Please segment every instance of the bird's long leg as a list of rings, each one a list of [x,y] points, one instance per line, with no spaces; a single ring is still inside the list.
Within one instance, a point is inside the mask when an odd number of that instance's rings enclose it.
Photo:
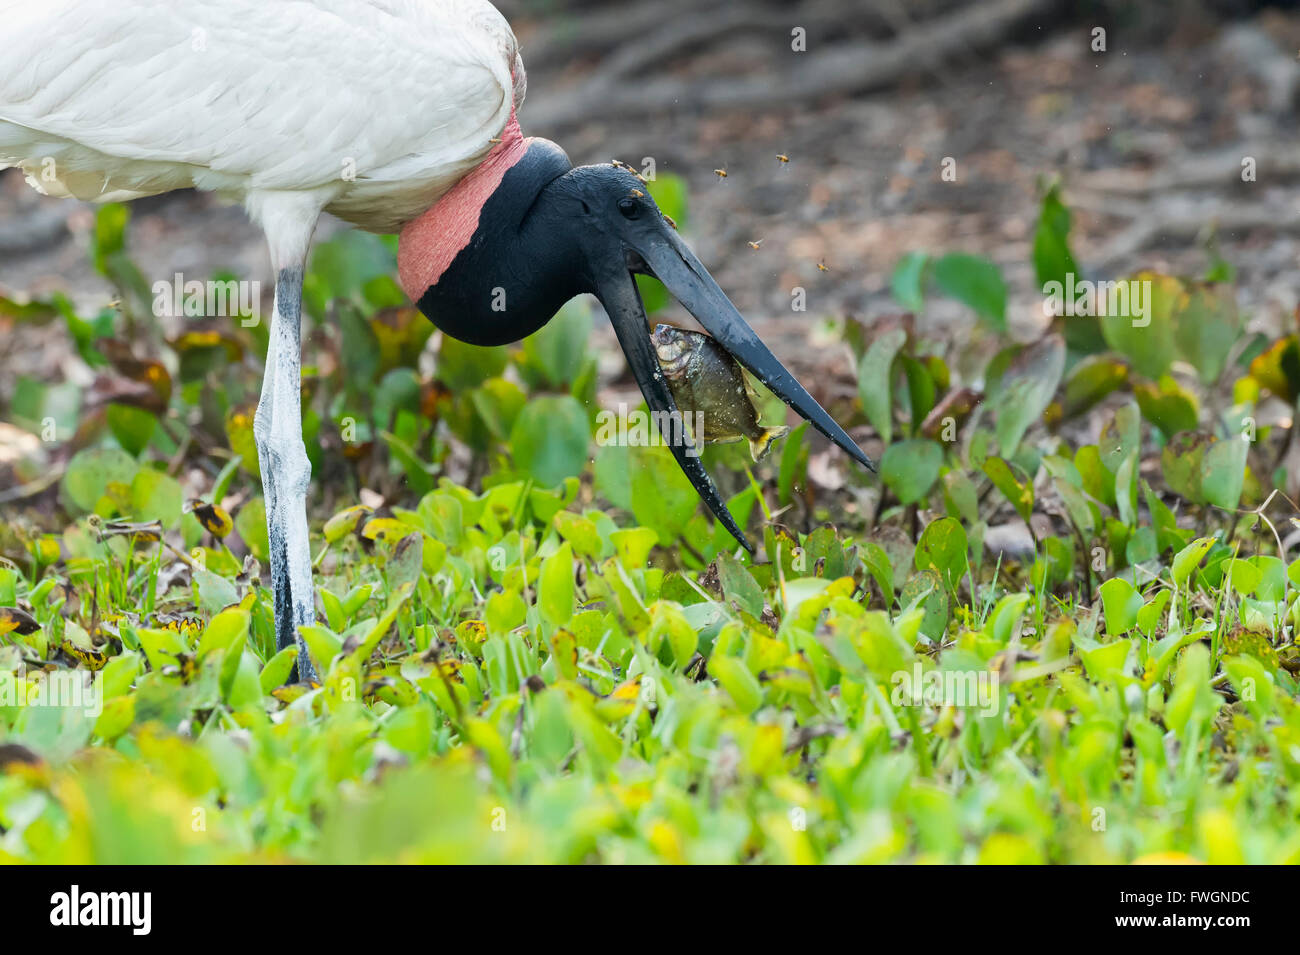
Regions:
[[[319,679],[297,628],[315,623],[306,505],[311,469],[302,436],[301,387],[301,291],[307,248],[321,206],[309,196],[273,194],[250,206],[266,229],[277,279],[262,392],[253,425],[263,483],[269,538],[277,649],[298,643],[297,679],[312,681]]]
[[[306,505],[311,469],[302,436],[301,399],[301,301],[302,265],[280,268],[277,275],[275,301],[263,386],[254,426],[266,508],[274,601],[277,650],[298,642],[298,679],[317,679],[297,627],[315,623]]]

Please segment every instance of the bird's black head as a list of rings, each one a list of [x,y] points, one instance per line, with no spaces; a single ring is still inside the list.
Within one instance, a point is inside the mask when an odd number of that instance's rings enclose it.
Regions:
[[[646,317],[632,273],[655,275],[725,349],[779,397],[864,466],[875,470],[869,459],[766,348],[655,204],[644,181],[628,168],[614,163],[573,168],[563,150],[548,141],[530,138],[494,154],[435,207],[403,231],[398,263],[403,284],[424,314],[448,335],[473,344],[496,345],[517,341],[540,328],[571,298],[586,291],[597,295],[608,314],[650,410],[674,413],[677,409],[655,357]],[[665,435],[675,457],[715,515],[748,547],[688,441]]]
[[[563,149],[546,140],[528,139],[495,151],[430,210],[403,230],[399,247],[399,270],[403,285],[424,314],[445,333],[471,344],[498,345],[520,340],[544,325],[566,301],[583,291],[569,240],[574,236],[557,204],[549,201],[551,183],[573,170]]]

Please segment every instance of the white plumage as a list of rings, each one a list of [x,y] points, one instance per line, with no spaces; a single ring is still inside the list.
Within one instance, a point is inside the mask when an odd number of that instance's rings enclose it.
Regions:
[[[525,76],[510,26],[485,0],[0,0],[0,166],[21,165],[36,189],[91,200],[122,200],[193,186],[245,200],[256,191],[308,191],[325,194],[325,209],[364,229],[390,233],[422,212],[484,157],[523,96]]]
[[[300,335],[301,280],[312,233],[323,209],[369,231],[392,232],[423,213],[488,155],[524,95],[525,76],[512,30],[486,0],[0,0],[0,169],[19,165],[38,191],[96,201],[123,200],[193,186],[239,199],[266,233],[276,280],[275,308],[255,429],[268,521],[278,646],[298,642],[301,676],[315,677],[297,628],[315,621],[305,500],[311,471],[301,436]]]

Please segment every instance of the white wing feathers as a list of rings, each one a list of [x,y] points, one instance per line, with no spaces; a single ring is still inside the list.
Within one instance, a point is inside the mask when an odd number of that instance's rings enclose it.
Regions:
[[[42,191],[91,199],[128,198],[190,185],[245,196],[251,191],[315,189],[337,184],[338,197],[329,210],[364,227],[389,232],[423,210],[481,159],[523,95],[524,73],[510,26],[485,0],[0,0],[0,167],[19,164]]]

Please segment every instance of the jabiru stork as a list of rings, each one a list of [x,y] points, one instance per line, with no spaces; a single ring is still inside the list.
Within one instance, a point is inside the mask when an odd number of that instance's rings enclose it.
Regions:
[[[315,622],[305,498],[311,473],[301,431],[301,284],[312,233],[323,210],[367,231],[399,234],[398,281],[420,310],[444,333],[476,345],[516,342],[540,328],[573,296],[592,292],[602,303],[650,410],[673,415],[677,407],[659,367],[633,273],[654,275],[734,357],[786,403],[867,469],[874,464],[768,350],[627,169],[615,163],[574,167],[559,145],[522,135],[516,114],[527,88],[523,64],[509,23],[485,0],[0,0],[0,168],[20,166],[38,191],[94,201],[118,201],[191,187],[235,198],[264,230],[276,279],[267,360],[254,429],[266,503],[278,648],[298,642],[301,678],[315,677],[297,627]],[[667,443],[708,508],[746,548],[750,548],[684,433]]]

